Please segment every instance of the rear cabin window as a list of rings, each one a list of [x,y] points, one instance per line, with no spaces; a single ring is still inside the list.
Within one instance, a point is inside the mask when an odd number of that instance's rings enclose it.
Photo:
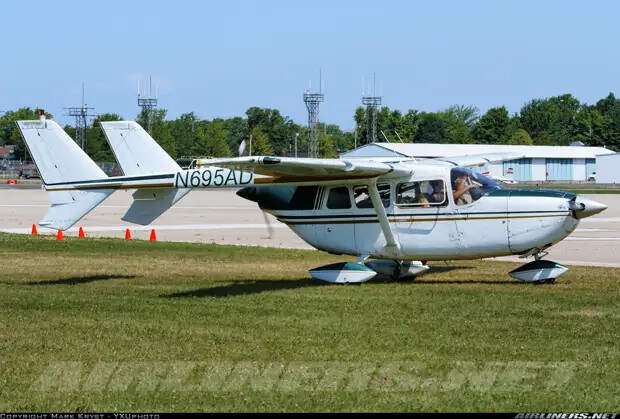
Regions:
[[[397,205],[404,206],[433,207],[431,206],[446,206],[448,201],[445,191],[445,183],[441,180],[430,180],[426,181],[409,182],[398,184],[396,194],[396,201]]]
[[[367,185],[360,185],[353,188],[354,196],[354,200],[357,208],[373,208],[372,201],[370,197]],[[382,202],[384,207],[387,208],[390,206],[390,184],[378,184],[377,187]]]
[[[330,189],[326,205],[330,209],[347,209],[351,208],[351,202],[349,193],[349,189],[346,187],[336,187]]]

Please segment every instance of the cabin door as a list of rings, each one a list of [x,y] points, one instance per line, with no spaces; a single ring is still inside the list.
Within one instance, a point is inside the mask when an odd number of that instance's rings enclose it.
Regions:
[[[327,251],[335,253],[357,254],[355,246],[355,228],[352,218],[354,211],[352,207],[350,191],[349,186],[329,186],[319,188],[315,213],[316,219],[315,229],[317,238],[320,244],[320,248]]]
[[[352,189],[354,217],[355,221],[355,245],[359,254],[374,255],[380,255],[384,252],[387,242],[380,224],[378,220],[377,214],[369,194],[368,185],[354,185]],[[381,200],[388,217],[393,213],[392,192],[392,185],[385,183],[378,183],[377,186]],[[393,223],[389,223],[396,240],[398,240],[398,236]]]

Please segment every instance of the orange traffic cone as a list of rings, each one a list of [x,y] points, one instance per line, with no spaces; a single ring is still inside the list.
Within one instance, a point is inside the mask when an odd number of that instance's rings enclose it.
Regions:
[[[32,224],[31,235],[38,235],[38,231],[36,225],[37,224]]]
[[[79,238],[85,238],[85,234],[83,229],[80,225],[79,231],[79,235],[78,233]]]
[[[156,241],[157,241],[155,229],[152,229],[151,231],[150,238],[149,240],[153,242]]]
[[[56,240],[63,240],[64,238],[62,230],[58,230],[57,233]]]
[[[132,239],[130,230],[127,227],[125,234],[125,240],[130,240]]]

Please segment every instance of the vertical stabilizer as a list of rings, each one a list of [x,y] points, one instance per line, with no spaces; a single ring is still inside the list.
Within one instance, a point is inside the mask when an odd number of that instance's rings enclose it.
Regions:
[[[29,151],[41,176],[44,186],[70,184],[72,183],[105,179],[106,175],[66,133],[55,121],[46,120],[43,113],[39,121],[18,121],[17,123]],[[51,205],[45,217],[39,224],[44,226],[61,230],[68,229],[110,195],[114,191],[109,189],[87,190],[74,190],[54,190],[48,193]]]

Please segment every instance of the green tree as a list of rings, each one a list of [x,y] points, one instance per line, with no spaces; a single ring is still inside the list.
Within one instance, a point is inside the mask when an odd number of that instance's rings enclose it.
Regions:
[[[496,144],[506,143],[510,137],[509,129],[511,124],[507,109],[503,106],[500,107],[490,108],[480,119],[473,129],[472,135],[475,142],[479,143]]]
[[[404,142],[413,142],[417,132],[418,126],[420,119],[420,113],[416,110],[410,110],[403,116],[403,123],[401,128],[398,132],[400,136]]]
[[[174,140],[176,152],[178,156],[196,156],[201,154],[200,151],[199,127],[200,121],[193,111],[181,115],[173,121],[169,121],[170,132]]]
[[[605,119],[595,107],[587,106],[584,105],[577,115],[573,127],[573,136],[575,140],[580,141],[589,146],[602,146],[604,143],[604,139]]]
[[[274,155],[274,151],[269,139],[265,133],[263,132],[261,128],[257,126],[252,131],[252,155],[263,155],[267,156]],[[245,147],[249,147],[248,143]]]
[[[414,142],[419,143],[446,143],[446,132],[448,125],[444,118],[442,118],[439,114],[423,112],[419,114],[419,120],[414,138]]]
[[[333,141],[332,136],[323,132],[318,132],[319,150],[319,158],[333,158],[337,157],[336,148]]]
[[[357,146],[368,143],[366,136],[366,126],[367,122],[365,109],[362,107],[357,107],[354,114],[354,118],[356,125],[356,132],[355,132],[357,140],[356,141]]]
[[[444,111],[439,113],[439,117],[445,121],[444,142],[453,143],[472,143],[471,134],[472,129],[479,117],[479,112],[477,108],[470,106],[454,105]]]
[[[241,142],[245,139],[247,139],[249,135],[248,121],[246,119],[239,117],[234,117],[224,120],[224,126],[228,135],[227,140],[229,148],[236,154]]]
[[[30,159],[27,153],[27,150],[20,132],[15,121],[22,120],[39,120],[39,109],[32,109],[28,107],[24,107],[14,111],[6,111],[0,118],[0,145],[15,145],[14,153],[17,159],[24,160]],[[46,118],[51,119],[53,118],[52,114],[45,112]]]
[[[614,94],[610,93],[607,97],[598,101],[596,105],[596,108],[603,118],[601,133],[602,143],[608,147],[616,150],[620,150],[620,99],[615,98]]]
[[[506,144],[513,145],[534,145],[533,141],[525,129],[519,128],[514,131],[507,140]]]
[[[116,160],[112,151],[110,148],[104,133],[99,122],[112,121],[120,121],[123,119],[118,114],[110,113],[105,113],[98,116],[87,129],[86,136],[86,152],[95,162],[115,162]]]
[[[274,109],[251,107],[246,112],[249,130],[253,131],[255,127],[259,127],[261,131],[268,139],[271,145],[275,155],[280,155],[285,154],[289,151],[289,146],[295,135],[299,131],[299,127],[288,118],[281,115],[278,109]]]
[[[151,126],[151,135],[164,150],[174,159],[177,157],[177,147],[174,136],[173,137],[170,121],[165,120],[167,110],[163,109],[153,109],[149,115]],[[147,115],[142,111],[137,118],[137,122],[146,130],[148,129],[148,122]]]
[[[227,141],[228,135],[222,120],[217,120],[209,123],[199,129],[198,134],[199,155],[214,157],[228,157],[232,155]]]
[[[520,111],[520,119],[521,127],[525,129],[532,138],[535,144],[564,145],[570,144],[573,140],[574,124],[577,114],[581,106],[578,100],[569,94],[552,97],[545,99],[535,99],[525,104]]]

